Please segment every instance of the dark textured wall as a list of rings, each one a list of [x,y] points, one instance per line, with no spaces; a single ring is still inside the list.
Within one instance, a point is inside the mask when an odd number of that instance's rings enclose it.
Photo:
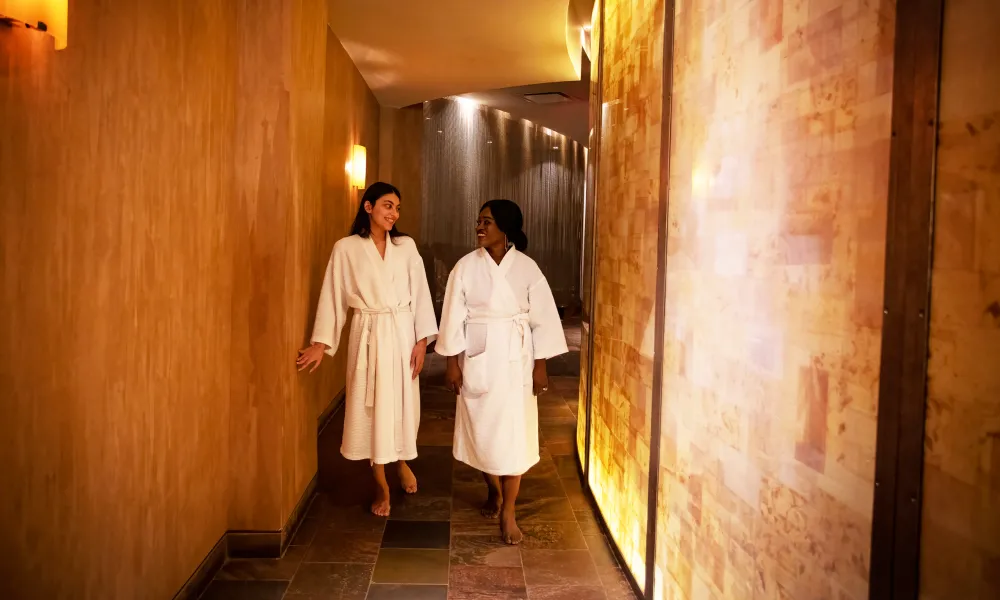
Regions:
[[[559,306],[579,306],[580,260],[586,151],[582,144],[523,120],[516,120],[503,112],[450,99],[442,99],[424,104],[424,160],[421,244],[436,305],[441,303],[449,271],[458,259],[475,247],[474,223],[481,203],[494,198],[506,198],[519,203],[525,218],[525,231],[529,239],[528,255],[535,259],[548,279]]]

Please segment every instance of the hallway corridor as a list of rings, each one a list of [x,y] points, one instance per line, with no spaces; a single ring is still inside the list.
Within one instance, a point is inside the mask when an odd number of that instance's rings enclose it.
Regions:
[[[508,547],[500,541],[497,520],[485,520],[478,511],[486,492],[479,473],[451,458],[456,398],[443,389],[443,359],[429,354],[422,392],[422,418],[419,436],[420,457],[411,463],[421,489],[416,496],[394,495],[390,519],[376,518],[368,512],[371,490],[367,464],[347,462],[339,453],[343,414],[340,410],[320,435],[318,493],[284,557],[279,560],[231,560],[203,594],[202,600],[344,600],[531,599],[614,600],[635,598],[600,530],[579,482],[574,454],[579,360],[579,330],[571,328],[566,332],[572,353],[549,362],[551,392],[538,400],[543,459],[524,477],[519,502],[519,522],[526,538],[520,547]],[[398,490],[398,480],[389,481]]]

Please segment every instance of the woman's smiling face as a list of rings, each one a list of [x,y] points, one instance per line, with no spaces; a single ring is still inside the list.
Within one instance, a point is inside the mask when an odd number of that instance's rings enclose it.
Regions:
[[[503,244],[505,239],[505,234],[497,227],[490,208],[487,207],[482,210],[476,223],[476,233],[479,246],[486,248],[498,245]]]
[[[399,217],[400,199],[394,194],[389,193],[382,196],[375,201],[374,206],[370,203],[366,202],[365,209],[369,214],[372,231],[376,228],[387,231],[391,230]]]

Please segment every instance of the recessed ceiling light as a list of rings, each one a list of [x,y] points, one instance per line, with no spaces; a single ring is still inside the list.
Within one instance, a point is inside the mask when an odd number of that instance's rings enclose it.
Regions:
[[[441,130],[436,131],[440,134],[441,134],[444,132]]]
[[[537,104],[550,104],[570,102],[574,99],[561,92],[540,92],[542,93],[525,94],[523,96],[525,100]]]

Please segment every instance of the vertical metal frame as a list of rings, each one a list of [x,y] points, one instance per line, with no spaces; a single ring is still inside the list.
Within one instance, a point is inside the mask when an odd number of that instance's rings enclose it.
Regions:
[[[884,309],[881,356],[869,597],[873,600],[915,600],[918,596],[926,395],[938,112],[944,0],[915,0],[897,5],[895,40],[892,109],[892,130],[886,249]]]
[[[667,253],[669,202],[669,186],[671,142],[671,113],[672,107],[675,10],[675,0],[664,0],[663,32],[661,133],[657,247],[657,271],[656,276],[652,397],[651,408],[650,471],[648,476],[645,597],[652,600],[655,589],[659,481],[661,452],[661,435],[663,391],[663,358],[665,341]]]
[[[584,455],[581,459],[585,482],[589,482],[591,443],[594,340],[594,323],[597,310],[596,293],[597,269],[597,221],[599,200],[598,189],[598,180],[600,167],[601,147],[603,70],[604,59],[605,7],[604,0],[595,0],[598,4],[599,31],[597,56],[592,58],[597,61],[597,99],[596,121],[594,125],[593,147],[589,149],[594,155],[592,202],[590,206],[593,216],[594,225],[590,242],[592,267],[588,284],[590,291],[590,304],[588,317],[590,330],[587,339],[587,368]]]

